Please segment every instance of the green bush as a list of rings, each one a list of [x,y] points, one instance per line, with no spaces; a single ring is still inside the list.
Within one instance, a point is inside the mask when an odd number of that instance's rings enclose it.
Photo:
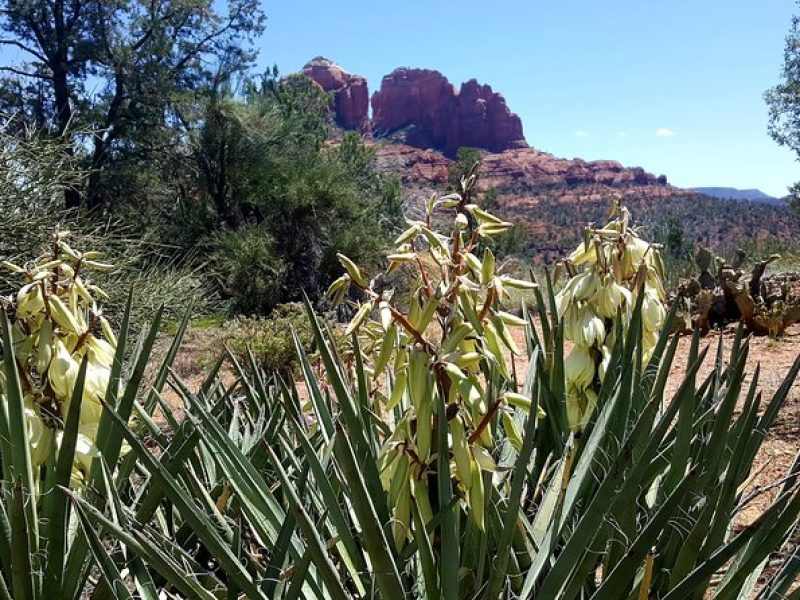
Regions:
[[[212,275],[222,296],[230,300],[232,310],[237,313],[249,315],[254,314],[267,314],[283,299],[286,283],[287,270],[284,260],[276,250],[274,238],[262,227],[252,226],[242,230],[222,232],[213,239],[211,261]]]
[[[306,315],[301,304],[295,303],[288,303],[276,306],[268,317],[239,317],[223,326],[222,338],[225,344],[243,368],[253,375],[249,356],[251,352],[256,366],[264,372],[270,374],[278,373],[284,376],[294,376],[297,365],[297,355],[291,331],[295,332],[304,350],[310,352],[313,346],[313,335]]]

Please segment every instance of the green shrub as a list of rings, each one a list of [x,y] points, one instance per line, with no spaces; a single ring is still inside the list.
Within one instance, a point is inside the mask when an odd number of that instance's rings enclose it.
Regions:
[[[278,373],[284,376],[294,376],[297,365],[297,355],[291,331],[295,332],[304,350],[310,352],[313,346],[313,335],[306,315],[301,304],[295,303],[289,303],[276,306],[268,317],[237,317],[223,327],[222,340],[241,365],[252,375],[248,352],[252,353],[256,366],[268,374]]]
[[[276,251],[274,238],[263,228],[256,226],[251,226],[242,230],[222,232],[213,239],[211,261],[212,275],[222,296],[230,300],[232,311],[241,314],[268,314],[283,298],[286,283],[287,269],[282,257]]]

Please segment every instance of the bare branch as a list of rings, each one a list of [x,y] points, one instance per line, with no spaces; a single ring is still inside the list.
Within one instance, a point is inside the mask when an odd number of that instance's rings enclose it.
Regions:
[[[46,62],[47,60],[45,56],[39,52],[17,40],[5,39],[0,39],[0,45],[5,45],[14,46],[32,55],[41,61]]]
[[[25,77],[32,78],[47,80],[51,79],[50,75],[46,75],[41,73],[30,73],[13,67],[5,66],[0,66],[0,71],[8,72]]]
[[[197,43],[192,50],[188,51],[186,55],[181,60],[177,62],[174,68],[178,70],[185,66],[187,63],[205,50],[205,45],[211,41],[221,36],[233,28],[236,21],[241,15],[243,8],[240,4],[235,13],[230,15],[225,25],[216,30],[211,32]]]

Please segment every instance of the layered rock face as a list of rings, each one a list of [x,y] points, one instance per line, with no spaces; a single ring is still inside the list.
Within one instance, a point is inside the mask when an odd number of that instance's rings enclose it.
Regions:
[[[301,71],[334,97],[334,117],[337,124],[344,129],[365,132],[371,129],[376,136],[389,136],[415,147],[439,150],[452,157],[460,147],[467,146],[498,152],[513,148],[527,148],[520,118],[510,111],[503,96],[473,79],[463,84],[458,92],[442,74],[435,70],[399,68],[383,78],[380,89],[372,97],[373,118],[371,123],[368,114],[370,101],[367,80],[363,77],[351,74],[329,59],[318,57],[308,62]]]
[[[499,153],[487,153],[483,156],[479,183],[480,187],[518,195],[520,190],[530,193],[555,193],[562,195],[565,191],[583,188],[640,192],[645,189],[652,190],[658,189],[662,195],[683,194],[687,191],[669,186],[665,176],[656,176],[639,167],[625,167],[616,161],[608,160],[586,161],[579,159],[564,159],[533,148],[509,149]],[[420,150],[407,145],[378,143],[376,147],[380,164],[388,170],[395,170],[403,175],[408,183],[438,186],[446,184],[452,161],[437,151]]]
[[[402,140],[411,146],[437,149],[452,157],[460,147],[467,146],[499,152],[512,148],[527,148],[520,118],[510,111],[503,96],[473,79],[463,84],[458,92],[442,74],[435,70],[399,68],[383,78],[380,89],[371,99],[373,113],[372,130],[378,136],[403,131]]]
[[[326,58],[318,57],[308,62],[301,71],[320,86],[324,91],[332,93],[334,97],[334,105],[335,119],[338,125],[349,130],[367,131],[369,127],[368,111],[369,107],[369,95],[367,82],[364,77],[350,74],[332,61]]]

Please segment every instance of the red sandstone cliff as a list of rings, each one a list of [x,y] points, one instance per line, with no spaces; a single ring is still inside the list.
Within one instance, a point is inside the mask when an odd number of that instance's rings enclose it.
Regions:
[[[563,159],[530,147],[494,153],[488,152],[482,156],[480,184],[482,188],[504,191],[524,189],[530,191],[561,190],[586,186],[592,186],[607,189],[640,188],[644,187],[663,188],[663,194],[668,195],[687,191],[669,186],[665,176],[656,176],[639,167],[625,167],[616,161],[608,160],[586,161],[579,159]],[[441,185],[447,182],[448,172],[452,161],[438,151],[416,149],[408,145],[379,142],[375,144],[381,166],[389,170],[397,170],[408,183]]]
[[[325,91],[333,94],[335,119],[338,125],[349,130],[367,131],[369,124],[368,110],[369,106],[369,96],[367,80],[363,77],[358,75],[352,75],[328,59],[319,57],[308,62],[303,68],[302,72],[314,81]]]
[[[503,96],[473,79],[461,85],[459,92],[441,73],[432,70],[399,68],[383,78],[380,89],[372,97],[373,118],[371,124],[368,116],[369,98],[367,81],[362,76],[352,75],[329,59],[318,57],[308,62],[301,71],[334,97],[334,116],[336,123],[344,129],[364,131],[371,129],[376,136],[391,136],[417,148],[437,149],[452,157],[460,147],[467,146],[498,152],[512,148],[527,148],[520,118],[510,111]]]
[[[519,117],[511,112],[502,96],[474,80],[464,83],[458,92],[438,71],[419,69],[398,69],[383,78],[380,90],[372,96],[373,120],[369,122],[367,81],[362,77],[351,75],[327,59],[314,59],[302,71],[334,96],[334,119],[341,128],[373,133],[366,138],[376,147],[379,166],[402,177],[408,195],[419,204],[410,208],[418,211],[430,192],[445,190],[454,153],[463,146],[485,149],[480,170],[479,188],[492,191],[500,216],[524,223],[539,260],[553,261],[578,244],[583,224],[605,220],[611,198],[621,196],[639,222],[651,227],[663,221],[666,213],[680,220],[688,240],[724,249],[735,240],[763,238],[766,234],[777,240],[792,239],[798,227],[796,218],[791,211],[765,205],[731,204],[669,185],[665,176],[656,176],[639,167],[625,167],[613,160],[590,161],[560,158],[527,146]]]
[[[380,89],[372,97],[373,120],[372,129],[377,134],[389,134],[405,129],[404,142],[416,147],[439,149],[451,156],[461,147],[466,146],[501,152],[506,149],[527,147],[519,117],[510,111],[503,96],[473,79],[463,84],[458,92],[442,74],[432,70],[399,68],[383,78]]]

